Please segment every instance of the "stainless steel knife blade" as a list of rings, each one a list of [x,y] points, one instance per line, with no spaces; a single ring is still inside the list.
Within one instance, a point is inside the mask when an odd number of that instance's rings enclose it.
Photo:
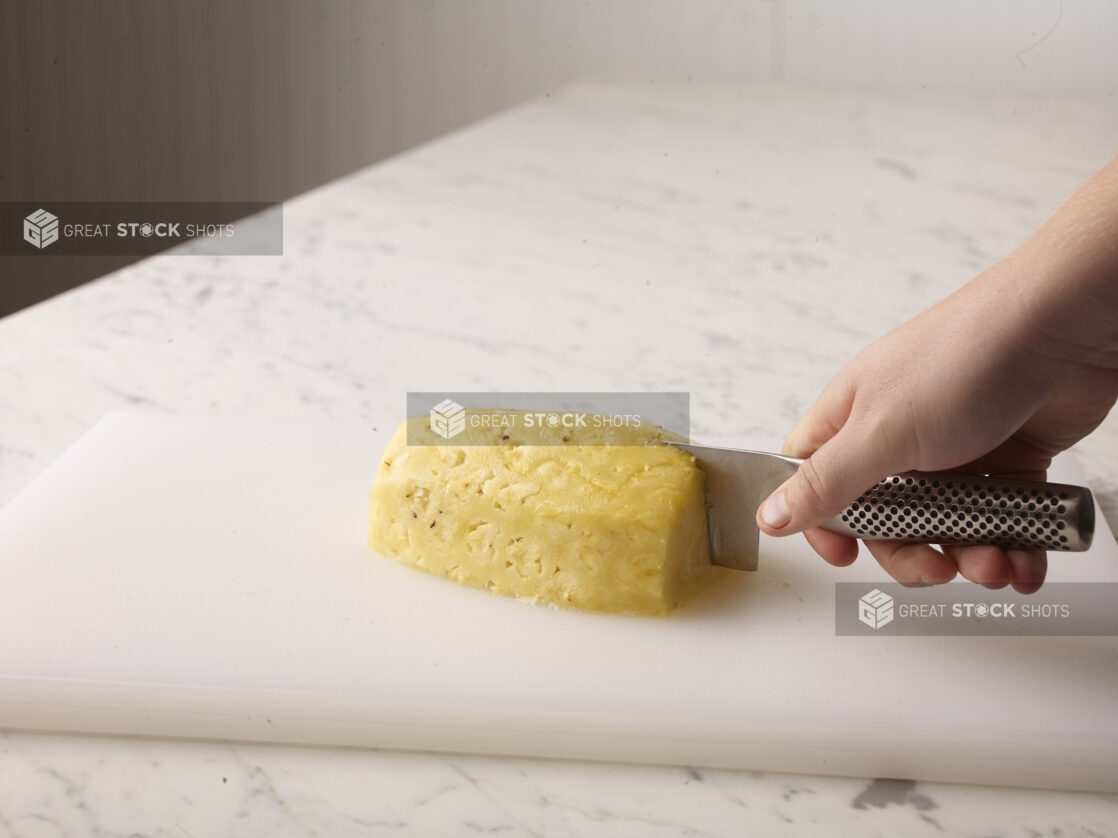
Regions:
[[[730,449],[675,441],[670,443],[692,454],[705,472],[709,538],[712,561],[718,565],[744,571],[754,571],[758,568],[759,550],[759,531],[755,518],[756,509],[768,495],[796,472],[801,460],[770,453]]]

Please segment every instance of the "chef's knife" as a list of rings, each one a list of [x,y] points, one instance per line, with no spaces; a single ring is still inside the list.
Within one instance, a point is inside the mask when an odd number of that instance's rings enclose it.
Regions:
[[[861,539],[894,540],[935,544],[983,545],[1052,551],[1082,551],[1089,548],[1094,531],[1094,501],[1089,489],[1078,486],[944,472],[907,472],[880,480],[823,527],[828,530]],[[798,469],[803,460],[774,454],[676,442],[671,443],[693,455],[705,472],[710,549],[713,563],[740,570],[758,569],[759,530],[754,517],[759,504]]]

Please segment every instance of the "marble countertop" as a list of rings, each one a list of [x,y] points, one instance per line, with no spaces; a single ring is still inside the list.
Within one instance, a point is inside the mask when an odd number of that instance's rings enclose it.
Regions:
[[[560,91],[287,202],[283,257],[161,255],[0,321],[0,504],[9,500],[107,411],[138,408],[191,414],[322,418],[396,424],[408,390],[683,390],[692,393],[692,433],[773,450],[839,365],[873,338],[930,305],[1010,250],[1113,153],[1118,114],[1104,103],[941,94],[878,94],[730,85],[582,85]],[[797,834],[1014,836],[1114,834],[1118,796],[667,767],[11,732],[0,732],[0,835],[422,834],[655,835]],[[1118,429],[1113,418],[1075,449],[1112,527],[1118,522]]]

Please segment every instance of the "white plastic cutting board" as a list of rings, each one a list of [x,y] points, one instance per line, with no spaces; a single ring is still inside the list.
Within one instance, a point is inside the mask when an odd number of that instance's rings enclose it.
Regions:
[[[357,745],[638,761],[1118,791],[1118,637],[835,637],[834,581],[887,579],[868,557],[844,571],[826,566],[798,539],[764,540],[760,572],[737,575],[667,619],[613,617],[537,607],[450,583],[376,556],[366,546],[367,494],[390,428],[225,421],[120,414],[107,417],[0,513],[0,727]],[[1052,557],[1050,580],[1118,579],[1118,549],[1101,518],[1095,549],[1084,555]],[[1076,482],[1073,462],[1052,478]]]

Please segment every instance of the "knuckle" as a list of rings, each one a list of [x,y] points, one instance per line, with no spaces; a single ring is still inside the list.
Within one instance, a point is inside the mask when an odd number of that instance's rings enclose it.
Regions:
[[[821,471],[815,457],[806,459],[802,464],[798,472],[800,493],[799,501],[801,506],[808,507],[812,514],[820,514],[828,511],[834,503],[832,484],[825,472]]]

